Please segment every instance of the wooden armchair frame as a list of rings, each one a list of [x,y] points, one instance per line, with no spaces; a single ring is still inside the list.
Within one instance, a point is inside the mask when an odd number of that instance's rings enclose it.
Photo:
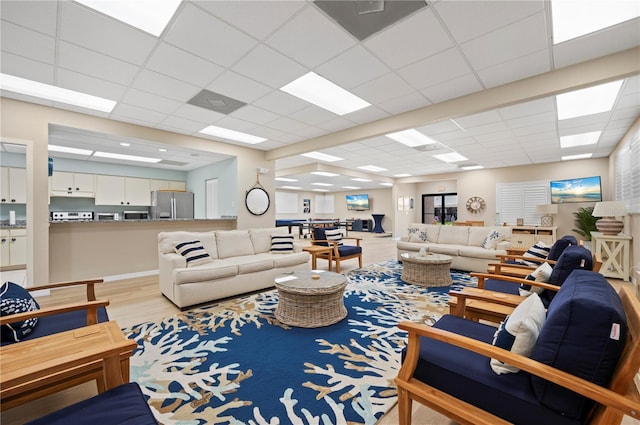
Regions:
[[[318,253],[316,257],[328,260],[330,262],[335,260],[336,266],[336,272],[340,274],[340,265],[341,261],[343,261],[354,258],[358,258],[359,268],[362,268],[362,251],[356,254],[349,255],[345,256],[341,255],[339,251],[339,246],[340,246],[337,242],[328,240],[320,240],[312,239],[312,245],[321,245],[326,244],[330,247],[332,247],[332,251],[331,254],[327,253]],[[343,237],[341,241],[350,240],[356,240],[356,246],[360,247],[361,238],[349,237]]]
[[[640,399],[633,383],[634,377],[640,367],[640,303],[628,288],[623,287],[619,292],[627,317],[628,331],[626,344],[608,388],[602,387],[555,368],[482,342],[450,332],[411,322],[402,322],[398,326],[409,333],[406,356],[395,382],[398,388],[399,425],[411,425],[412,400],[415,400],[462,424],[496,425],[510,423],[490,413],[456,398],[418,380],[413,377],[419,359],[421,336],[451,344],[509,364],[580,394],[597,402],[586,423],[590,425],[609,425],[620,424],[624,414],[640,420]]]
[[[539,261],[522,255],[509,254],[500,254],[496,256],[499,261],[498,263],[492,263],[488,264],[487,272],[493,274],[520,277],[524,278],[539,266],[532,266],[524,264],[516,264],[506,262],[508,261],[516,261],[520,260],[531,261]],[[545,260],[540,262],[545,262],[553,266],[557,262],[553,260]]]

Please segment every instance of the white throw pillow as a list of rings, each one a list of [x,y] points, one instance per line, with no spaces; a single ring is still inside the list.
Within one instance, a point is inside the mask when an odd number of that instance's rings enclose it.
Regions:
[[[536,268],[537,269],[525,277],[525,279],[530,280],[547,283],[550,277],[553,269],[549,264],[545,262]],[[540,287],[529,285],[521,284],[519,290],[519,294],[522,296],[528,296],[534,293],[541,294],[545,289]]]
[[[271,253],[277,253],[288,254],[294,252],[294,247],[293,245],[294,239],[293,235],[289,234],[271,234],[271,247],[270,249]]]
[[[427,239],[426,232],[422,232],[418,233],[414,233],[410,234],[409,239],[408,241],[414,243],[422,243],[427,242]]]
[[[175,251],[181,255],[185,258],[187,263],[187,267],[195,266],[212,262],[212,260],[208,253],[202,244],[199,240],[195,240],[191,241],[187,241],[176,244]]]
[[[542,326],[546,319],[546,312],[543,303],[537,294],[533,293],[514,309],[513,313],[506,318],[500,325],[494,336],[493,345],[527,357],[531,355]],[[496,374],[515,373],[520,369],[492,358],[490,362],[491,368]]]
[[[343,246],[342,237],[342,231],[339,229],[327,229],[329,230],[325,230],[325,239],[331,242],[337,242],[339,246]],[[334,244],[330,244],[331,247]]]
[[[486,249],[490,249],[495,250],[498,242],[502,241],[504,237],[501,233],[496,230],[491,230],[485,239],[482,246]]]

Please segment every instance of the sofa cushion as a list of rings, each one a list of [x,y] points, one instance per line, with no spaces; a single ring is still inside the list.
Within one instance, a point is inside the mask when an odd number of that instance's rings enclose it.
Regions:
[[[232,257],[255,254],[253,245],[248,230],[230,230],[228,231],[216,231],[216,243],[218,247],[218,254],[221,259]]]
[[[176,252],[181,255],[185,258],[187,267],[190,267],[208,263],[213,261],[199,240],[188,240],[190,241],[179,242],[175,247]]]
[[[337,246],[341,246],[343,245],[342,236],[342,231],[339,229],[325,229],[325,239],[331,242],[335,242],[339,245]]]
[[[473,246],[482,247],[485,240],[490,229],[486,227],[476,226],[471,226],[469,229],[469,236],[468,245]]]
[[[284,255],[275,255],[272,257],[274,266],[276,268],[290,267],[295,265],[304,264],[308,262],[311,256],[306,252],[297,252],[292,254]]]
[[[613,288],[601,274],[584,270],[574,270],[566,280],[548,308],[547,319],[541,331],[532,354],[533,359],[552,366],[602,386],[606,386],[609,382],[625,343],[627,331],[626,316],[620,299]],[[588,399],[537,377],[532,377],[532,383],[535,393],[542,404],[571,418],[581,419],[591,405]]]
[[[189,268],[174,269],[173,273],[174,277],[174,281],[176,285],[192,283],[196,283],[232,277],[238,274],[238,268],[237,264],[227,263],[221,260],[217,260],[210,263]]]
[[[541,328],[545,321],[546,315],[545,307],[537,294],[533,293],[517,306],[509,316],[501,323],[494,336],[493,345],[527,357],[531,354]],[[515,373],[521,371],[517,367],[504,363],[499,360],[492,358],[490,362],[491,368],[496,374]]]
[[[258,254],[255,255],[235,257],[229,260],[235,262],[238,267],[238,274],[245,274],[257,272],[267,270],[273,269],[274,265],[273,254]]]
[[[12,282],[4,282],[0,287],[0,315],[5,316],[20,313],[39,310],[39,305],[27,290],[21,286]],[[26,320],[2,325],[1,330],[1,337],[3,341],[17,342],[22,340],[32,332],[38,323],[38,318],[30,318]]]
[[[173,253],[175,252],[175,247],[178,243],[189,240],[199,240],[202,244],[212,259],[218,258],[215,233],[214,231],[208,232],[198,232],[176,231],[170,232],[160,232],[158,235],[158,244],[159,252],[164,254]]]
[[[496,260],[496,250],[488,250],[484,248],[477,246],[459,246],[459,255],[465,257],[478,258],[490,260]]]
[[[552,268],[549,264],[545,262],[539,266],[531,273],[525,277],[526,280],[530,280],[547,283],[552,272]],[[522,296],[528,296],[534,292],[540,295],[545,289],[540,287],[524,284],[520,284],[519,293]]]
[[[522,260],[523,263],[530,266],[537,266],[543,263],[543,262],[548,256],[550,249],[551,248],[544,243],[545,242],[539,241],[527,250],[523,255],[523,257],[531,258],[531,260]]]
[[[253,244],[254,253],[266,253],[270,252],[272,244],[272,235],[289,235],[287,227],[274,227],[272,228],[253,228],[248,230],[252,244]]]
[[[459,249],[465,246],[453,245],[445,245],[435,244],[429,246],[429,252],[440,254],[448,255],[454,257],[459,255]]]
[[[271,234],[271,241],[270,252],[280,254],[289,254],[294,252],[294,239],[293,235],[289,234]]]
[[[468,245],[469,233],[469,227],[463,226],[440,226],[442,227],[439,234],[437,242],[439,244],[449,244],[464,245]]]

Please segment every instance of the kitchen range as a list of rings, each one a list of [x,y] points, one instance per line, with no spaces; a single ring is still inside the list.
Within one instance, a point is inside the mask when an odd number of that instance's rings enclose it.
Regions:
[[[67,222],[90,221],[94,221],[94,214],[92,211],[74,212],[69,212],[59,211],[53,212],[53,210],[50,214],[50,220],[53,222]]]

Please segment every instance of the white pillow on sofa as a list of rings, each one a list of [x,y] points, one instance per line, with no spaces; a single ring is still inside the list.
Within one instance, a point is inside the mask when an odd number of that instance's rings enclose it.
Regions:
[[[505,237],[502,233],[496,230],[491,230],[485,239],[482,245],[482,248],[495,250],[498,242],[502,241]]]
[[[512,314],[508,316],[500,325],[494,336],[493,345],[527,357],[531,355],[535,344],[541,329],[546,319],[546,311],[542,302],[537,293],[533,293],[515,308]],[[516,373],[521,369],[492,358],[490,364],[493,371],[497,374]]]
[[[186,263],[187,267],[191,267],[212,262],[213,261],[207,251],[199,240],[192,240],[178,243],[175,247],[175,251],[186,259]]]
[[[524,278],[530,280],[541,282],[548,282],[552,272],[553,268],[549,264],[545,262],[539,266],[531,273]],[[520,296],[528,296],[534,293],[541,294],[545,289],[540,287],[529,285],[521,284],[519,290]]]

